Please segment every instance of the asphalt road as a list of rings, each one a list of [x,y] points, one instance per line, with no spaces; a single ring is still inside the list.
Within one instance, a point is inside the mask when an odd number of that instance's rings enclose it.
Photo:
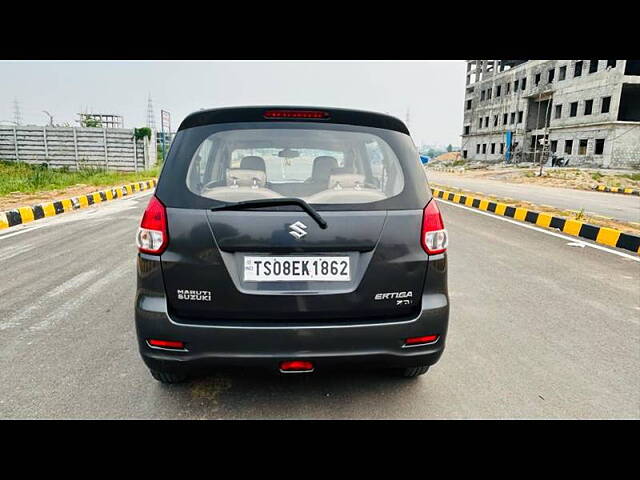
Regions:
[[[628,221],[640,223],[640,196],[561,188],[522,184],[509,183],[496,180],[463,177],[445,173],[428,170],[427,175],[430,182],[478,192],[528,201],[540,205],[548,205],[562,209],[579,210],[583,209],[587,213]]]
[[[248,370],[223,371],[179,386],[165,386],[152,379],[138,355],[133,322],[135,230],[148,198],[147,194],[36,222],[25,234],[22,227],[0,236],[0,418],[445,418],[640,418],[640,263],[627,256],[619,256],[596,248],[569,246],[577,239],[554,236],[446,204],[441,207],[451,236],[450,267],[451,318],[447,348],[440,362],[423,377],[407,381],[375,372],[288,376]]]

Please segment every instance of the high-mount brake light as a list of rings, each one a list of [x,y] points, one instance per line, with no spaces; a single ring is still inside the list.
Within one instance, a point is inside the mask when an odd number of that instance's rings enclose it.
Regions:
[[[167,217],[165,207],[156,196],[152,196],[144,213],[136,238],[139,251],[143,253],[156,254],[158,255],[164,252],[168,244]]]
[[[329,113],[323,111],[301,110],[269,110],[264,113],[264,117],[268,119],[329,119]]]
[[[448,244],[448,235],[443,222],[442,217],[437,205],[436,200],[432,198],[424,209],[421,236],[421,244],[426,253],[431,254],[439,254],[446,251]]]

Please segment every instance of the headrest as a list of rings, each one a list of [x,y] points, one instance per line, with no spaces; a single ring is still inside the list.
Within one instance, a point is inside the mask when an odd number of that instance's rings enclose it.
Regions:
[[[266,176],[265,171],[249,169],[227,169],[226,176],[227,186],[248,186],[257,188],[264,187],[266,182]]]
[[[334,157],[330,156],[319,156],[314,159],[312,171],[312,175],[311,176],[313,180],[318,180],[322,179],[327,180],[332,170],[338,167],[338,162]]]
[[[265,162],[263,158],[258,156],[246,156],[242,158],[240,164],[240,168],[243,169],[257,170],[266,171]]]
[[[365,180],[365,176],[361,174],[349,173],[342,174],[332,174],[329,178],[328,187],[329,189],[338,188],[353,188],[357,186],[361,187],[364,186]]]

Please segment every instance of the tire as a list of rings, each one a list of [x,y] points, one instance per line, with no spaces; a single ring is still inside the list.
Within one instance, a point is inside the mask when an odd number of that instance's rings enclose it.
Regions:
[[[423,366],[410,367],[402,369],[398,369],[397,372],[401,377],[408,378],[414,378],[424,374],[429,370],[429,365],[421,365]]]
[[[155,370],[149,370],[154,379],[162,383],[167,384],[174,384],[183,382],[187,379],[187,375],[183,373],[179,373],[167,372]]]

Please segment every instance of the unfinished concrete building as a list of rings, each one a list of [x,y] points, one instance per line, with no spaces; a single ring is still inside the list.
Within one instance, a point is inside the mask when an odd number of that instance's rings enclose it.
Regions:
[[[552,155],[564,158],[572,166],[615,168],[640,168],[640,60],[467,60],[464,115],[461,149],[464,158],[490,162],[532,162],[550,164]]]

